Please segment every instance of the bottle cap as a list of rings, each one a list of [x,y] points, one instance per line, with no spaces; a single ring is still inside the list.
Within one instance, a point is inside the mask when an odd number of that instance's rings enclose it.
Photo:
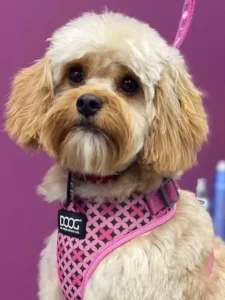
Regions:
[[[225,160],[222,160],[218,162],[216,168],[217,171],[224,172],[225,170]]]

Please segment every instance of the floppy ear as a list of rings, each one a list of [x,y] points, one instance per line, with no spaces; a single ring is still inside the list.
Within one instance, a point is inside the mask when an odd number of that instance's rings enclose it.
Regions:
[[[6,116],[5,129],[12,138],[16,139],[20,146],[31,148],[40,148],[39,139],[39,131],[42,119],[50,104],[53,97],[53,85],[49,62],[45,57],[29,67],[24,69],[17,74],[12,85],[12,91],[6,106]]]
[[[196,155],[202,144],[206,140],[208,131],[207,118],[204,109],[202,105],[201,94],[193,84],[190,76],[187,71],[180,57],[178,63],[168,62],[164,71],[162,77],[155,90],[154,106],[156,112],[155,117],[149,130],[149,134],[146,139],[141,156],[141,163],[161,174],[166,174],[184,170],[192,166],[196,161]]]

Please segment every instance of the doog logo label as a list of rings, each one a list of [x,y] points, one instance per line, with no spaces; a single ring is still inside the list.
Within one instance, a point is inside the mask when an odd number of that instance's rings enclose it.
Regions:
[[[79,213],[75,213],[70,211],[68,211],[61,209],[58,214],[58,228],[59,232],[65,235],[78,238],[80,239],[84,239],[86,234],[86,229],[87,217],[84,215]]]
[[[82,219],[77,219],[61,216],[60,217],[60,227],[64,227],[66,229],[74,230],[79,231],[80,229],[79,223],[83,222],[82,221]]]

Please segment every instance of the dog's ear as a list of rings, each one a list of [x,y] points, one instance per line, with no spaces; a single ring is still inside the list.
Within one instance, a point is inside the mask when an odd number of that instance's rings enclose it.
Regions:
[[[31,66],[20,71],[15,78],[12,85],[12,91],[10,95],[9,100],[6,105],[6,116],[5,129],[12,138],[16,139],[19,145],[23,147],[34,148],[40,148],[39,137],[39,129],[42,122],[42,119],[50,104],[53,97],[53,85],[50,67],[50,62],[45,57]]]
[[[149,134],[146,139],[141,155],[141,163],[160,174],[166,174],[185,170],[193,165],[196,160],[196,155],[202,144],[206,139],[208,131],[207,118],[202,103],[201,94],[192,83],[191,77],[188,73],[181,57],[179,57],[178,62],[167,62],[166,66],[162,75],[161,79],[156,87],[155,92],[154,104],[155,110],[155,116],[149,130]]]

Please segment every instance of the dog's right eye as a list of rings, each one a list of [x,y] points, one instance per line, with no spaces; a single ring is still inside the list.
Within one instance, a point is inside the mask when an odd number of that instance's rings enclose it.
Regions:
[[[132,94],[136,93],[138,89],[138,85],[137,81],[132,78],[133,77],[127,76],[124,78],[123,79],[121,83],[121,89],[128,94]]]
[[[74,67],[73,67],[69,69],[69,75],[68,73],[69,79],[72,83],[79,83],[83,81],[83,77],[84,77],[82,68],[78,66]]]

